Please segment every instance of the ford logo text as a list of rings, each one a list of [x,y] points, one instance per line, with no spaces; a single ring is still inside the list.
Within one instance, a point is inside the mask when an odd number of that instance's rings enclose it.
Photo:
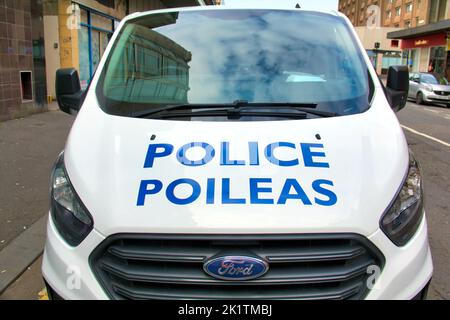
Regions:
[[[213,258],[204,264],[204,271],[211,276],[218,279],[235,281],[250,280],[258,278],[264,275],[268,271],[269,267],[267,263],[263,260],[255,257],[241,256],[225,256]]]

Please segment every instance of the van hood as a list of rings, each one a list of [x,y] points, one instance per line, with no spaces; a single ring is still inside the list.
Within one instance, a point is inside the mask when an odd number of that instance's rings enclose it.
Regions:
[[[374,106],[363,114],[348,116],[307,120],[256,122],[204,122],[172,121],[128,118],[107,115],[94,105],[98,102],[93,98],[87,99],[73,127],[65,149],[65,165],[74,188],[94,219],[94,228],[105,236],[118,233],[223,233],[230,234],[253,233],[318,233],[351,232],[368,236],[378,229],[381,216],[391,202],[402,182],[408,165],[408,147],[395,115],[387,106],[384,97],[374,102]],[[196,165],[181,163],[187,160],[204,160]],[[291,162],[279,164],[269,160],[277,159]],[[159,144],[157,149],[148,146]]]

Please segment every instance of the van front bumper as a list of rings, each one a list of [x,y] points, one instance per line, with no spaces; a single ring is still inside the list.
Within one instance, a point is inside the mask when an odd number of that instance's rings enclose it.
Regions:
[[[376,280],[366,299],[403,300],[422,298],[431,279],[433,269],[431,255],[428,243],[426,218],[424,218],[416,234],[408,244],[401,248],[394,245],[384,234],[380,229],[367,238],[383,253],[386,260],[381,274],[377,275]],[[77,300],[109,299],[107,295],[97,280],[89,264],[89,257],[93,250],[106,238],[94,229],[90,234],[79,246],[75,248],[68,246],[58,233],[50,218],[47,229],[47,241],[43,259],[42,269],[45,282],[54,296],[62,299]]]

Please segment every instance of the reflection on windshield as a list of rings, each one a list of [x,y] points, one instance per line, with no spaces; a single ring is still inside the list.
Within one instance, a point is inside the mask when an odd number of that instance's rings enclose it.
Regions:
[[[439,83],[435,76],[434,76],[430,74],[423,74],[422,77],[421,82],[428,84],[439,84]]]
[[[362,112],[367,109],[371,94],[367,69],[353,37],[342,19],[330,15],[300,11],[266,10],[210,10],[148,15],[131,21],[124,26],[109,58],[97,91],[101,103],[106,112],[124,115],[137,110],[145,110],[154,105],[197,103],[208,104],[232,103],[237,100],[252,102],[316,103],[319,109],[345,115]]]
[[[162,103],[187,102],[187,95],[189,88],[189,63],[191,59],[191,53],[168,38],[145,26],[137,24],[128,24],[123,32],[118,44],[119,48],[112,57],[111,63],[114,67],[109,69],[106,85],[112,97],[128,100],[137,99],[144,102],[148,101]]]

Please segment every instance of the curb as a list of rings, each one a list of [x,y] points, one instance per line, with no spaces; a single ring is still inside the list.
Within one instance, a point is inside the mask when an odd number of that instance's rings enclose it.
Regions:
[[[45,242],[47,215],[36,221],[29,229],[25,231],[13,240],[4,248],[0,252],[0,295],[39,257],[43,253]]]

